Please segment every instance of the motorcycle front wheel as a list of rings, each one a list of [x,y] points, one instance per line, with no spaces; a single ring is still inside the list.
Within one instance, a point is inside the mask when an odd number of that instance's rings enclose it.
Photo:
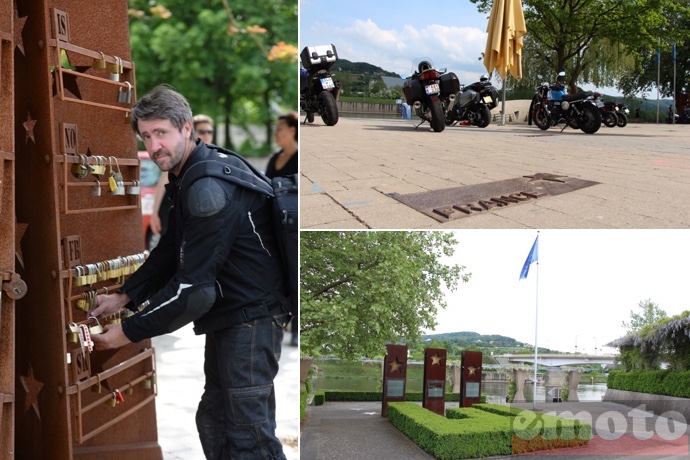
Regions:
[[[581,108],[581,112],[577,119],[579,127],[582,131],[588,134],[592,134],[598,131],[602,123],[600,111],[592,104],[585,103]]]
[[[541,104],[537,104],[534,108],[534,123],[542,130],[548,130],[552,123],[551,121],[551,117],[547,109]]]
[[[477,118],[475,123],[479,128],[483,128],[487,127],[490,123],[490,117],[491,117],[489,108],[485,105],[480,105],[477,110],[476,113]]]
[[[334,126],[338,121],[338,111],[336,103],[334,98],[332,94],[328,91],[322,91],[319,95],[321,106],[320,114],[323,121],[327,126]]]
[[[624,113],[618,113],[617,116],[617,126],[623,128],[621,127],[625,127],[627,125],[628,121],[627,115]]]
[[[618,122],[618,117],[616,113],[612,112],[607,112],[602,115],[602,121],[605,126],[611,128],[616,126]]]
[[[431,110],[431,122],[430,122],[432,129],[436,132],[442,132],[445,128],[445,119],[442,106],[440,100],[431,101],[430,112]]]

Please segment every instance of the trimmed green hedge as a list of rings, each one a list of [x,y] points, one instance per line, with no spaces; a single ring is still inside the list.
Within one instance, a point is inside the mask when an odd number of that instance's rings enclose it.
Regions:
[[[314,398],[313,401],[315,406],[319,406],[324,404],[325,400],[325,394],[323,391],[319,391],[314,394]]]
[[[496,455],[510,455],[542,450],[583,445],[589,442],[591,435],[591,425],[524,410],[495,405],[476,405],[470,408],[447,409],[447,419],[421,407],[416,403],[389,403],[388,410],[388,418],[394,426],[410,438],[423,449],[441,460],[449,460],[486,457]]]
[[[690,385],[686,382],[690,382],[690,371],[668,370],[657,370],[653,371],[634,371],[630,372],[610,371],[608,376],[607,387],[613,389],[684,398],[690,398]]]
[[[330,402],[341,401],[382,401],[382,392],[343,391],[325,391],[326,400]],[[406,397],[407,401],[422,402],[422,392],[407,392]],[[445,402],[459,402],[459,394],[455,393],[445,393]],[[483,394],[481,397],[481,402],[485,402],[487,397]]]

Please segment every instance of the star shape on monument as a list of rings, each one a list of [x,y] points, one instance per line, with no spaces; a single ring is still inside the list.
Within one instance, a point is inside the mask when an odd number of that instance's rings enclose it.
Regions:
[[[402,372],[402,367],[405,363],[400,362],[396,356],[395,360],[388,363],[391,367],[390,373],[391,372]]]
[[[26,141],[27,143],[30,138],[35,144],[34,129],[35,126],[37,122],[38,121],[31,118],[30,112],[28,112],[26,121],[23,124],[24,129],[25,127],[26,133]]]
[[[22,268],[24,270],[24,264],[22,250],[21,245],[21,241],[27,229],[28,225],[27,223],[23,223],[17,222],[15,225],[15,246],[16,250],[15,255],[17,260]]]
[[[469,373],[469,375],[475,375],[475,373],[477,370],[477,368],[472,365],[470,365],[467,369]]]
[[[23,40],[22,35],[23,29],[28,18],[27,16],[19,18],[17,3],[15,0],[14,9],[14,38],[15,46],[20,50],[23,55],[25,55],[25,52],[23,44]]]
[[[430,357],[432,361],[431,365],[441,365],[441,361],[444,359],[443,356],[441,356],[437,354],[434,355]]]
[[[35,378],[32,366],[29,365],[28,375],[19,377],[20,382],[25,392],[25,396],[24,413],[32,406],[39,420],[41,419],[38,403],[38,396],[44,384],[44,383]]]
[[[549,173],[535,173],[537,174],[523,176],[523,177],[532,179],[527,183],[532,182],[539,180],[543,180],[555,182],[565,183],[565,181],[559,178],[569,177],[565,175],[557,175]]]

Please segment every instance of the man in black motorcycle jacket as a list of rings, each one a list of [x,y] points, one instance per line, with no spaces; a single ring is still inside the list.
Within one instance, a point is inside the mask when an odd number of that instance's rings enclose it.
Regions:
[[[285,459],[280,441],[275,436],[275,400],[273,381],[277,373],[283,330],[288,318],[279,301],[261,286],[268,283],[281,293],[286,290],[271,221],[270,205],[265,197],[241,182],[233,183],[206,175],[188,184],[184,176],[194,165],[217,158],[224,154],[196,139],[192,123],[192,112],[183,96],[166,86],[159,86],[137,102],[132,110],[132,127],[142,138],[149,154],[162,171],[169,171],[170,189],[174,206],[170,214],[169,229],[143,265],[128,279],[117,293],[98,296],[97,305],[88,315],[109,316],[124,306],[137,313],[125,320],[123,324],[106,326],[105,333],[92,337],[97,349],[108,349],[171,332],[193,321],[195,334],[206,334],[204,372],[206,381],[196,417],[197,427],[204,453],[208,459]],[[246,273],[261,273],[262,281],[256,281]],[[230,168],[247,169],[240,160]],[[254,176],[247,168],[248,177]]]

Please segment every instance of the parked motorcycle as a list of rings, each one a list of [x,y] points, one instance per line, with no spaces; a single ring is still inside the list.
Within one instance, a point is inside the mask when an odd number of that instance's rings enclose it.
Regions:
[[[300,55],[302,66],[300,70],[300,107],[306,114],[305,122],[313,123],[315,114],[319,114],[326,126],[333,126],[338,122],[339,116],[336,102],[340,91],[340,82],[334,80],[329,70],[337,59],[336,47],[332,44],[304,48]]]
[[[600,111],[602,123],[607,127],[611,128],[617,126],[618,122],[618,109],[615,102],[611,101],[605,102],[603,100],[603,96],[599,93],[595,93],[594,97],[594,101]]]
[[[622,128],[626,126],[628,122],[628,116],[630,111],[626,104],[616,103],[615,104],[617,111],[617,115],[618,119],[617,126]]]
[[[490,124],[490,110],[497,106],[498,98],[498,92],[496,88],[492,86],[488,75],[484,74],[479,81],[467,86],[459,86],[459,94],[455,94],[455,99],[445,98],[444,103],[446,110],[445,122],[448,125],[458,122],[463,122],[483,128]]]
[[[565,94],[558,100],[553,93],[562,93],[564,86],[558,83],[553,85],[545,82],[536,88],[536,92],[530,107],[530,125],[532,120],[541,130],[546,130],[563,122],[564,126],[561,131],[568,126],[581,129],[585,133],[592,134],[599,130],[602,121],[600,112],[593,100],[594,93],[589,91],[581,92],[571,95]]]
[[[430,61],[424,60],[418,64],[417,69],[412,76],[406,79],[403,87],[403,91],[406,101],[412,108],[414,112],[422,121],[414,128],[417,128],[426,121],[430,123],[434,132],[442,132],[445,127],[445,120],[443,106],[443,99],[453,99],[459,88],[457,76],[453,73],[446,73],[446,69],[435,70]]]

